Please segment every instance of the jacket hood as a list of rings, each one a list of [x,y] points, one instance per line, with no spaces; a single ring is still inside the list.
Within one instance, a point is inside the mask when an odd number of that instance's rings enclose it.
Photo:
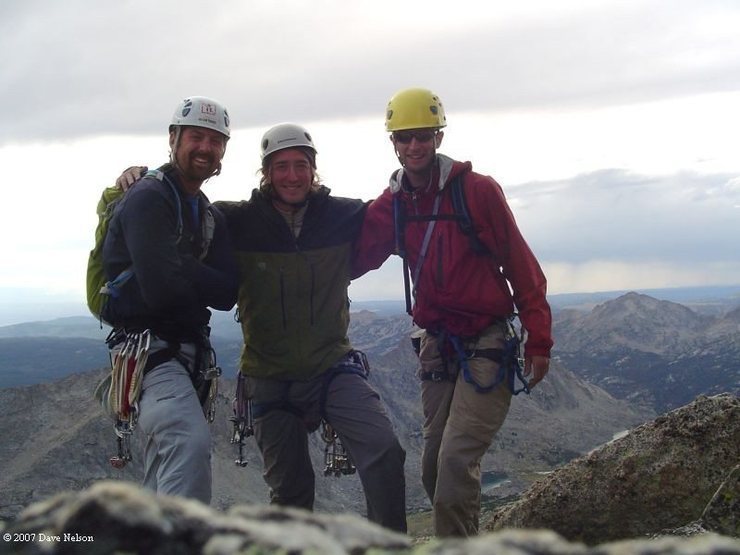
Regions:
[[[472,164],[469,162],[458,162],[443,154],[435,154],[439,170],[439,180],[437,186],[439,191],[443,190],[445,186],[451,179],[464,172],[472,170]],[[389,185],[391,192],[395,194],[401,191],[404,173],[404,168],[400,168],[391,175]]]

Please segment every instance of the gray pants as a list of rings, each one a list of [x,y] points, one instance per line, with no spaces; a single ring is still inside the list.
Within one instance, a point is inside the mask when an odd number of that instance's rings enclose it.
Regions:
[[[144,487],[161,494],[175,495],[192,498],[208,504],[211,498],[211,470],[210,457],[211,439],[208,425],[187,369],[175,358],[150,370],[144,378],[140,402],[139,428],[146,434]],[[181,352],[192,364],[195,354],[195,344],[182,344]],[[165,342],[153,339],[150,354],[166,346]]]
[[[361,375],[343,373],[335,376],[330,382],[326,391],[325,412],[327,421],[334,429],[355,463],[366,498],[368,520],[398,531],[406,532],[404,461],[405,453],[398,440],[377,393]],[[308,448],[308,433],[316,429],[321,421],[320,396],[326,380],[323,375],[306,382],[284,382],[266,379],[248,378],[249,393],[256,407],[285,400],[287,406],[274,408],[254,419],[255,437],[264,461],[264,478],[270,489],[270,499],[273,504],[298,507],[313,510],[315,479]]]

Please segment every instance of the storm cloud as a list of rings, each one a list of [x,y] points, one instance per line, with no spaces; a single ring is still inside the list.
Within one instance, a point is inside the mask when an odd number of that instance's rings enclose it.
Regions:
[[[432,88],[459,110],[503,111],[514,108],[600,106],[740,88],[740,7],[718,0],[700,2],[661,0],[585,3],[576,10],[573,2],[563,2],[554,7],[542,2],[523,2],[517,9],[502,2],[479,3],[466,0],[454,3],[410,1],[406,2],[284,2],[224,0],[214,3],[185,0],[100,2],[93,0],[27,0],[0,5],[0,103],[5,107],[0,144],[112,134],[161,132],[163,115],[184,94],[202,94],[218,98],[229,106],[235,126],[252,127],[288,120],[315,120],[371,116],[382,113],[386,99],[399,88],[416,84]]]

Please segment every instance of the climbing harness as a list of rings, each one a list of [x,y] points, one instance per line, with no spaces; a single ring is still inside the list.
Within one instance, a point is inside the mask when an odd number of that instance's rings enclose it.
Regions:
[[[473,386],[477,393],[488,393],[501,383],[506,382],[512,394],[517,395],[522,392],[529,394],[530,390],[527,382],[523,375],[523,360],[521,356],[521,339],[513,325],[515,315],[507,319],[503,350],[497,349],[474,350],[467,352],[464,348],[462,340],[456,336],[450,335],[450,340],[456,354],[459,365],[465,381]],[[475,380],[470,371],[468,360],[477,356],[490,359],[499,363],[498,375],[493,382],[487,385],[482,385]],[[516,379],[523,385],[518,388],[516,386]]]
[[[521,344],[522,340],[513,323],[517,316],[513,315],[505,321],[504,345],[503,349],[494,348],[482,349],[475,348],[465,349],[465,339],[455,335],[442,333],[439,337],[440,350],[443,360],[447,359],[447,354],[444,350],[444,345],[449,344],[452,348],[452,354],[465,381],[473,386],[476,392],[481,393],[490,392],[500,384],[505,382],[514,396],[522,392],[529,394],[530,390],[528,383],[523,374],[524,360],[521,356]],[[498,363],[498,371],[493,381],[487,384],[480,384],[472,375],[468,361],[473,358],[485,358]],[[437,382],[446,381],[456,382],[458,371],[448,372],[447,367],[439,370],[420,372],[421,379]],[[517,381],[522,385],[518,388]]]
[[[339,362],[324,374],[319,397],[319,408],[320,420],[306,423],[309,433],[321,428],[320,437],[325,442],[324,453],[324,476],[337,476],[354,474],[357,470],[350,455],[333,426],[329,423],[326,412],[326,401],[331,381],[341,374],[355,374],[366,380],[369,374],[369,364],[366,356],[362,351],[352,350]],[[255,420],[263,417],[273,410],[277,410],[291,413],[297,418],[303,420],[305,415],[301,409],[290,403],[289,396],[290,382],[283,382],[285,389],[282,396],[270,401],[254,402],[247,397],[246,379],[240,375],[237,379],[237,387],[234,402],[234,415],[231,419],[234,427],[231,443],[237,445],[239,450],[235,464],[242,467],[248,465],[243,457],[243,441],[254,433],[253,424]]]
[[[233,416],[229,419],[233,424],[233,431],[230,443],[237,445],[238,453],[234,463],[240,467],[246,467],[248,464],[244,457],[244,450],[245,440],[254,434],[254,430],[252,406],[252,400],[248,396],[246,384],[246,377],[240,372],[238,372],[235,395],[233,401]]]

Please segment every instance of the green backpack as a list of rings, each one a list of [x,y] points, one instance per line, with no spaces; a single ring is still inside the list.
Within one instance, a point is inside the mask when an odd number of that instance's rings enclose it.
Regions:
[[[95,231],[95,240],[94,247],[89,254],[86,279],[87,305],[92,314],[103,323],[102,312],[109,296],[117,296],[119,290],[133,275],[133,271],[130,267],[121,272],[115,279],[108,281],[103,266],[103,258],[102,254],[104,242],[115,207],[125,193],[119,188],[115,186],[105,189],[97,206],[98,224]],[[163,171],[157,170],[149,170],[144,177],[153,177],[168,184],[175,198],[178,212],[177,217],[177,243],[182,237],[183,231],[182,210],[180,198],[176,187]],[[215,220],[210,208],[205,211],[202,227],[201,261],[206,255],[215,229]]]
[[[103,246],[113,212],[116,205],[123,196],[123,190],[114,186],[105,189],[97,205],[98,223],[95,232],[95,239],[94,248],[90,251],[88,260],[86,281],[87,297],[87,305],[92,314],[102,322],[101,314],[108,296],[102,292],[108,280],[104,271],[102,254]]]

